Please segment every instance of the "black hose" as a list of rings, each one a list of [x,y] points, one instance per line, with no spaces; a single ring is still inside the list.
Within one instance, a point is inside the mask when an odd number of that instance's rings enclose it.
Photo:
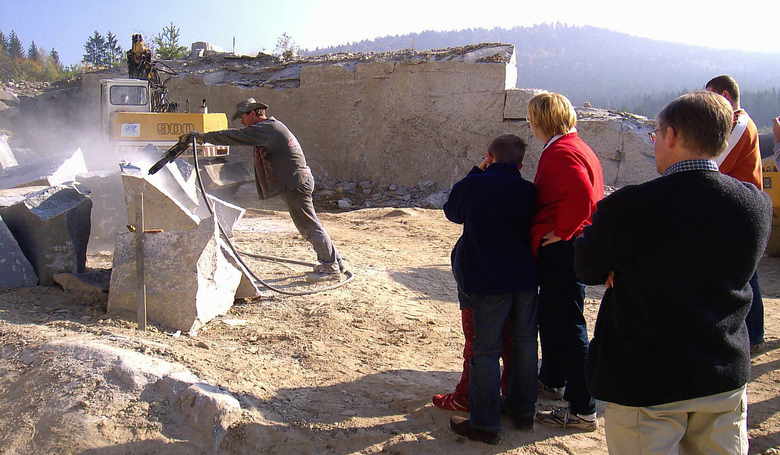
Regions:
[[[225,241],[236,259],[244,269],[243,271],[249,275],[255,285],[259,283],[270,290],[284,295],[295,296],[299,296],[310,295],[340,288],[353,280],[355,276],[351,271],[346,271],[347,279],[334,285],[309,291],[296,292],[286,291],[275,287],[269,284],[254,274],[242,259],[239,252],[233,245],[221,224],[218,218],[215,214],[201,178],[197,150],[197,139],[193,136],[193,153],[196,178],[197,182],[207,208],[210,213],[214,218]],[[253,255],[264,259],[268,259],[281,262],[303,263],[305,265],[311,265],[302,261],[297,261],[269,256]]]

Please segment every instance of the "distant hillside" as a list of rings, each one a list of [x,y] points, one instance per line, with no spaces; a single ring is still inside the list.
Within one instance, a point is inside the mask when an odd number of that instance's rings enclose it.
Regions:
[[[420,49],[441,48],[483,42],[504,42],[515,44],[518,60],[518,86],[548,89],[566,94],[576,105],[588,101],[597,106],[618,109],[637,109],[648,96],[655,98],[664,93],[676,93],[686,89],[699,88],[712,77],[721,74],[730,74],[737,78],[744,92],[758,92],[780,87],[780,55],[713,49],[653,40],[588,26],[579,27],[556,24],[546,24],[527,27],[458,30],[442,32],[430,31],[397,36],[390,36],[332,47],[306,51],[310,54],[350,51],[384,51],[408,48]],[[765,120],[756,118],[758,122],[764,124]]]

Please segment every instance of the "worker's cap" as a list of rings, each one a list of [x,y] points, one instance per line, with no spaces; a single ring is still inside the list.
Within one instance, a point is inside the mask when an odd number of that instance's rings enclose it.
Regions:
[[[236,111],[232,118],[235,120],[239,118],[244,114],[251,112],[258,109],[268,109],[268,105],[262,102],[258,102],[253,98],[249,98],[237,104]]]

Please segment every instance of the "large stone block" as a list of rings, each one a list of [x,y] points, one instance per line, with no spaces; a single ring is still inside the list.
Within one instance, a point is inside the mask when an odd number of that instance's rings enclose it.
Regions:
[[[90,251],[109,250],[113,248],[116,234],[127,232],[127,212],[123,191],[122,179],[118,171],[105,171],[103,172],[94,172],[78,175],[77,180],[81,189],[88,193],[93,203],[91,215],[91,232],[89,246]]]
[[[0,171],[0,189],[5,189],[26,186],[51,186],[64,184],[76,181],[76,176],[87,172],[86,164],[81,149],[77,149],[73,154],[60,156],[48,156],[30,163],[7,168]]]
[[[225,247],[216,234],[214,219],[210,218],[201,222],[197,229],[185,231],[144,234],[144,247],[145,280],[147,296],[147,313],[149,321],[194,334],[203,325],[218,315],[225,314],[232,305],[237,288],[241,279],[241,272],[232,265],[226,257]],[[134,232],[117,235],[108,304],[108,313],[135,319],[137,303],[136,242]]]
[[[526,120],[528,116],[527,109],[529,100],[540,93],[544,93],[546,90],[538,89],[530,89],[525,88],[521,89],[509,89],[505,91],[504,119],[521,120]]]
[[[6,189],[0,190],[0,209],[8,207],[25,200],[31,194],[49,188],[46,186],[33,186],[29,187],[23,187]]]
[[[13,235],[6,225],[1,216],[0,218],[0,271],[0,288],[14,288],[35,286],[38,282],[38,278],[32,266],[22,251]]]
[[[88,196],[72,186],[55,186],[28,195],[26,199],[7,208],[0,208],[0,213],[19,244],[22,250],[36,271],[41,285],[53,285],[53,274],[65,272],[79,273],[85,271],[86,253],[90,232],[90,219],[92,203]]]
[[[165,231],[186,231],[196,229],[200,221],[199,217],[186,207],[181,201],[170,194],[167,188],[163,189],[142,177],[122,174],[122,181],[124,186],[125,202],[127,209],[127,219],[129,224],[137,225],[137,209],[140,192],[144,193],[144,222],[146,229],[161,229]]]
[[[0,169],[5,169],[13,167],[18,166],[18,163],[15,156],[8,143],[8,136],[0,133]],[[2,108],[2,103],[0,100],[0,111]]]

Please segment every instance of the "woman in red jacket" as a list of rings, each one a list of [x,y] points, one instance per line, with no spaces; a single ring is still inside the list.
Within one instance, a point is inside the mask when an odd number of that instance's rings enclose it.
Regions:
[[[588,430],[596,430],[595,403],[585,384],[585,361],[588,350],[588,335],[583,311],[585,288],[577,279],[574,270],[574,254],[573,241],[591,221],[597,203],[603,196],[603,173],[599,160],[591,149],[578,135],[576,129],[576,114],[569,100],[558,93],[542,93],[531,99],[528,108],[528,118],[534,136],[545,144],[538,166],[534,182],[537,188],[537,211],[531,231],[531,244],[537,255],[540,290],[539,299],[539,325],[542,355],[542,364],[539,376],[540,391],[558,393],[565,386],[564,399],[569,402],[569,407],[537,414],[537,420],[542,423]]]

